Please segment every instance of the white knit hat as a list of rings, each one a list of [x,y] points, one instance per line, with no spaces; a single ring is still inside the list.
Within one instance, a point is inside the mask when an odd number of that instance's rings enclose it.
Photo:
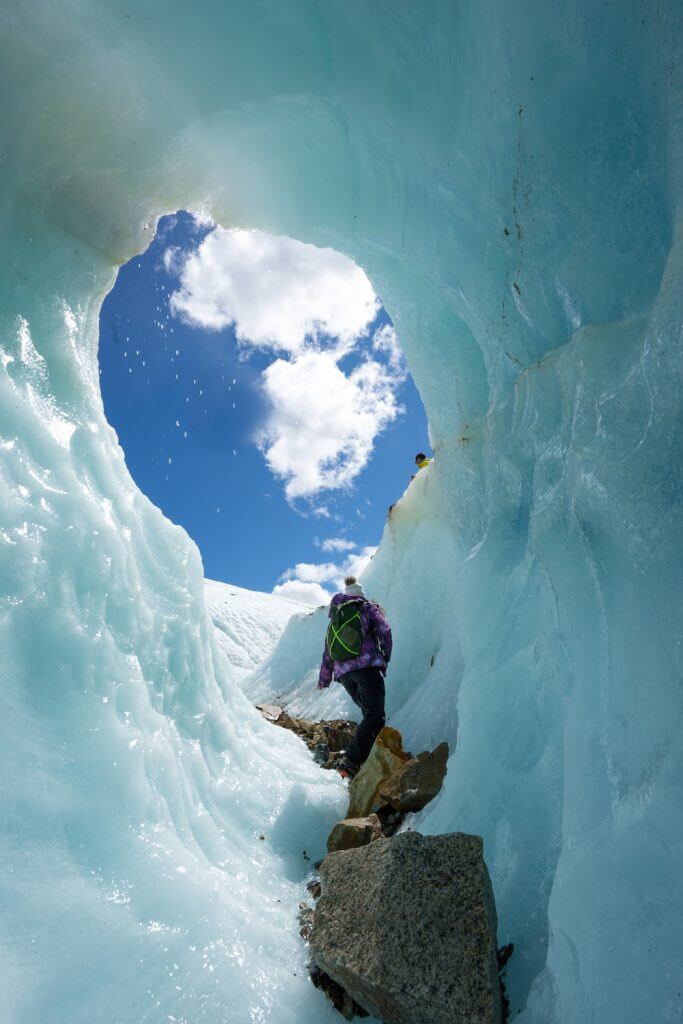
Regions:
[[[345,589],[345,594],[353,596],[365,596],[364,590],[362,584],[357,582],[347,586]]]

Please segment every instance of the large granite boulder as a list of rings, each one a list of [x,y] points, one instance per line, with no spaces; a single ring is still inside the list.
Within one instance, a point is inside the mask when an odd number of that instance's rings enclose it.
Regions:
[[[380,807],[383,801],[379,797],[379,791],[382,785],[399,772],[410,758],[408,754],[403,750],[401,733],[391,727],[385,726],[378,735],[367,759],[350,785],[350,802],[346,818],[358,818],[366,816]]]
[[[491,884],[483,857],[483,843],[480,837],[458,833],[431,837],[407,831],[391,839],[381,838],[362,848],[328,854],[321,866],[322,893],[315,910],[310,942],[313,961],[374,1017],[388,1024],[501,1024],[501,998],[496,955],[496,912]]]
[[[411,759],[402,766],[397,773],[381,784],[379,791],[379,799],[401,813],[420,811],[437,795],[441,788],[446,774],[449,749],[447,742],[442,742],[431,752],[424,752]]]

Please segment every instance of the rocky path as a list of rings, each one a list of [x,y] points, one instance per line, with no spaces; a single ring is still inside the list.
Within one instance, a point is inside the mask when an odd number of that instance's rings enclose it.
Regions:
[[[340,719],[314,722],[292,716],[280,706],[271,704],[257,704],[256,707],[267,720],[280,727],[290,730],[300,737],[311,751],[317,763],[324,769],[334,769],[341,754],[346,748],[356,729],[356,723],[346,719]]]
[[[501,972],[511,953],[511,946],[498,951],[495,900],[484,858],[482,837],[459,833],[426,837],[404,825],[407,814],[421,810],[440,792],[446,774],[449,751],[447,743],[414,756],[404,750],[400,733],[387,725],[379,734],[369,757],[349,786],[349,807],[345,818],[335,825],[327,840],[328,855],[315,867],[321,874],[307,885],[312,901],[299,904],[300,932],[311,948],[310,977],[346,1020],[371,1015],[387,1024],[501,1024],[507,1019],[508,1008]],[[355,731],[355,723],[344,720],[313,722],[293,717],[277,705],[257,705],[261,714],[276,725],[299,734],[323,769],[333,769]]]

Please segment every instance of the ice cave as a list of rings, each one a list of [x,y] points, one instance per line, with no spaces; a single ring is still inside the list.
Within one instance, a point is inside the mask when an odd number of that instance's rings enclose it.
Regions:
[[[8,1024],[331,1024],[340,1017],[309,982],[295,915],[309,868],[344,803],[343,781],[317,770],[296,736],[274,732],[252,707],[258,698],[287,694],[294,708],[323,716],[341,707],[338,690],[312,700],[325,613],[291,617],[278,640],[267,633],[273,613],[257,597],[235,590],[230,602],[204,584],[200,551],[136,488],[103,410],[97,369],[98,313],[120,265],[147,248],[159,217],[178,208],[207,212],[217,223],[267,230],[346,253],[364,268],[388,306],[429,419],[435,462],[398,502],[364,581],[389,612],[397,643],[388,681],[390,719],[416,747],[447,739],[452,749],[444,790],[415,823],[423,834],[458,831],[481,834],[498,907],[500,941],[516,944],[507,977],[513,1019],[521,1024],[653,1024],[683,1020],[681,941],[683,934],[683,691],[681,687],[681,388],[682,10],[677,0],[422,0],[254,0],[250,3],[9,0],[3,4],[0,406],[0,628],[2,637],[0,963],[2,1020]],[[244,615],[264,622],[255,653],[239,645]]]

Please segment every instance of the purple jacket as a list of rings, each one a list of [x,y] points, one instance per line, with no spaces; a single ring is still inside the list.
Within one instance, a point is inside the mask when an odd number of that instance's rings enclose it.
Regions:
[[[363,639],[360,653],[358,657],[340,662],[331,660],[326,641],[319,677],[319,686],[328,687],[332,680],[352,671],[376,666],[384,673],[390,660],[392,651],[392,637],[391,630],[379,606],[362,597],[338,593],[331,599],[330,610],[338,604],[351,601],[357,601],[361,604],[360,615],[362,625]]]

